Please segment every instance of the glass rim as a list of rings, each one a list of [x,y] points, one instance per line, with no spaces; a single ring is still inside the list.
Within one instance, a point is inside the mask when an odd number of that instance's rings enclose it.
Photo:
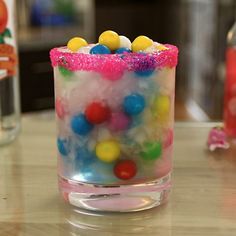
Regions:
[[[50,56],[51,62],[53,67],[61,66],[71,71],[85,70],[90,71],[95,71],[99,72],[102,68],[106,67],[112,69],[118,70],[139,71],[144,71],[163,68],[168,67],[172,68],[177,66],[178,60],[178,49],[175,45],[165,44],[163,45],[169,49],[160,51],[153,53],[145,53],[141,52],[135,53],[113,54],[91,54],[67,52],[68,51],[62,50],[66,47],[61,47],[53,48],[50,52]]]

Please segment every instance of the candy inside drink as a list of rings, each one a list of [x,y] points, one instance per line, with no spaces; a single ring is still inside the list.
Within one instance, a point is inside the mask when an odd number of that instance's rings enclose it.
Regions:
[[[114,42],[114,32],[106,31],[112,35],[112,40],[102,40],[100,36],[98,45],[84,43],[76,48],[73,40],[68,43],[67,47],[55,48],[50,53],[52,64],[54,68],[55,88],[55,105],[58,129],[57,145],[58,149],[58,163],[59,185],[61,193],[65,200],[78,207],[94,210],[107,211],[136,211],[151,208],[161,204],[167,200],[171,184],[172,155],[173,147],[174,101],[175,85],[175,69],[177,62],[178,49],[171,45],[163,45],[156,43],[144,36],[138,38],[131,44],[126,37],[116,35],[119,39],[118,46]],[[122,47],[123,43],[127,47]]]

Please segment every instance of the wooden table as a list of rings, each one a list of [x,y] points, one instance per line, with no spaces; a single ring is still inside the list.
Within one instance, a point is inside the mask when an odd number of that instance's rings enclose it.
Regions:
[[[13,144],[0,148],[0,236],[7,236],[52,236],[56,235],[60,236],[97,235],[95,236],[117,235],[124,236],[128,235],[189,236],[216,236],[220,235],[225,236],[236,235],[236,145],[226,151],[221,151],[214,153],[210,153],[206,150],[205,143],[209,128],[216,124],[210,123],[176,123],[174,166],[174,185],[170,201],[166,205],[150,210],[137,213],[115,214],[98,214],[86,212],[79,212],[63,203],[59,197],[57,188],[56,165],[55,128],[53,114],[27,115],[22,118],[22,132],[20,136]]]

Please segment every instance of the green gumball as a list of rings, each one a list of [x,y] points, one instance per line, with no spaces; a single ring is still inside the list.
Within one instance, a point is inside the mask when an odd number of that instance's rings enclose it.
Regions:
[[[64,76],[64,78],[68,78],[72,76],[73,72],[65,68],[66,67],[59,66],[58,68],[60,73],[61,73],[62,76]]]
[[[144,149],[140,152],[140,156],[145,160],[155,160],[161,157],[162,153],[162,147],[161,142],[157,141],[158,142],[148,142],[144,143],[143,148]]]

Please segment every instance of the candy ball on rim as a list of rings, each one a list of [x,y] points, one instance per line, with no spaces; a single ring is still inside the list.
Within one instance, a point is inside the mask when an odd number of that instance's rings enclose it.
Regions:
[[[153,41],[151,39],[146,36],[138,36],[132,43],[132,51],[135,52],[143,51],[149,47],[153,45]]]
[[[88,134],[93,128],[93,125],[87,121],[87,120],[84,114],[80,114],[78,115],[77,115],[73,117],[72,117],[70,126],[71,126],[72,131],[76,134],[84,136]]]
[[[122,47],[118,49],[114,52],[117,54],[129,53],[132,51],[128,48]]]
[[[112,162],[119,158],[120,154],[120,146],[118,142],[114,140],[106,140],[108,141],[103,141],[98,143],[96,146],[96,155],[101,161],[108,162]]]
[[[120,48],[126,48],[131,49],[131,41],[129,40],[130,39],[125,36],[121,35],[119,36],[120,42]]]
[[[123,104],[123,108],[126,114],[131,115],[137,115],[141,113],[144,110],[145,106],[145,100],[143,96],[137,93],[132,93],[124,98]]]
[[[73,52],[79,51],[78,50],[82,47],[87,46],[88,44],[86,40],[80,37],[75,37],[71,39],[70,39],[67,44],[67,48]]]
[[[98,44],[96,45],[90,49],[90,54],[111,54],[111,53],[110,49],[106,46],[104,45]]]
[[[117,178],[124,180],[128,180],[132,178],[136,175],[137,171],[137,168],[135,162],[131,160],[121,160],[115,165],[114,169],[114,173]]]
[[[106,105],[100,102],[92,102],[92,103],[88,105],[85,111],[85,114],[86,118],[90,123],[95,124],[100,124],[104,122],[110,118],[111,113],[110,108]]]
[[[99,36],[99,44],[107,46],[110,50],[115,50],[119,48],[120,46],[120,40],[119,36],[116,32],[109,30],[108,30],[104,32]]]

